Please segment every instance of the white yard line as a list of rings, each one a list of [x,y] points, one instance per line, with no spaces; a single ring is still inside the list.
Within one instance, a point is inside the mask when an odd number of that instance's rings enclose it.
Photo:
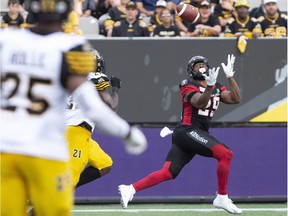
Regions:
[[[89,209],[77,210],[73,210],[71,211],[77,213],[91,212],[213,212],[222,211],[224,210],[214,209],[207,209],[203,208],[205,209],[125,209],[127,210],[119,209]],[[248,211],[259,211],[259,212],[263,211],[282,212],[287,212],[288,209],[286,208],[245,208],[244,207],[243,212]]]

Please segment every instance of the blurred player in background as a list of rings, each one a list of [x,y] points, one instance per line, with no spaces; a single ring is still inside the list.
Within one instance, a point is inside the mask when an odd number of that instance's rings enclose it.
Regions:
[[[111,157],[103,151],[97,142],[92,139],[92,135],[94,127],[94,123],[89,120],[85,116],[77,106],[72,97],[69,97],[68,106],[66,113],[66,123],[67,127],[66,138],[67,138],[70,150],[70,154],[72,165],[73,186],[76,188],[95,180],[110,172],[113,163]],[[89,73],[88,78],[95,86],[98,91],[101,98],[113,111],[117,110],[119,102],[119,90],[121,87],[121,79],[113,75],[110,80],[105,73],[106,71],[106,65],[104,59],[97,50],[93,49],[92,50],[93,55],[98,65],[96,72]],[[112,86],[112,93],[109,92],[110,82]]]
[[[214,207],[223,209],[230,213],[237,214],[242,213],[242,210],[236,207],[228,196],[227,191],[228,178],[230,170],[230,165],[233,153],[226,145],[208,133],[210,122],[221,101],[227,104],[236,104],[240,102],[241,98],[239,88],[234,77],[234,63],[235,59],[234,55],[228,55],[228,62],[226,66],[223,62],[222,65],[223,69],[229,82],[230,90],[229,92],[225,86],[216,81],[220,67],[214,68],[210,68],[207,57],[199,56],[194,56],[188,63],[187,70],[189,78],[182,81],[180,85],[179,84],[182,104],[182,120],[179,125],[175,128],[172,137],[172,146],[166,157],[166,160],[162,169],[152,173],[134,184],[128,185],[120,185],[118,189],[121,196],[121,204],[123,208],[127,208],[128,202],[132,200],[135,193],[147,188],[154,186],[164,181],[175,179],[179,174],[184,166],[192,160],[196,154],[207,157],[212,157],[218,160],[217,172],[218,182],[218,194],[213,203]]]
[[[130,127],[128,123],[112,111],[100,98],[92,83],[86,79],[88,73],[96,70],[95,63],[86,39],[82,37],[72,37],[62,33],[62,23],[67,17],[70,7],[70,2],[66,0],[33,0],[29,2],[30,9],[37,21],[36,26],[28,30],[10,29],[1,30],[0,37],[0,52],[6,55],[2,55],[0,68],[1,78],[1,118],[0,122],[1,140],[0,150],[1,154],[1,216],[26,216],[27,200],[31,200],[34,206],[36,215],[43,216],[62,216],[71,215],[71,210],[73,203],[73,191],[68,146],[65,139],[65,112],[67,93],[71,94],[85,115],[95,123],[99,129],[109,134],[123,139],[126,150],[133,154],[140,154],[147,148],[146,138],[140,130],[134,127]]]

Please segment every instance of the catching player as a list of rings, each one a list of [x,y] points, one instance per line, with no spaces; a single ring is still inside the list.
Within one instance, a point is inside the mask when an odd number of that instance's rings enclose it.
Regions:
[[[235,59],[234,55],[228,55],[228,62],[226,66],[223,62],[222,66],[230,85],[230,91],[227,90],[226,87],[217,82],[217,78],[220,67],[216,68],[210,68],[207,57],[199,56],[195,56],[188,62],[187,70],[189,77],[179,84],[182,103],[182,121],[174,130],[172,136],[172,146],[167,155],[164,165],[161,169],[130,185],[119,185],[119,191],[121,198],[121,204],[123,208],[127,208],[129,200],[131,201],[135,193],[158,184],[164,181],[175,179],[179,174],[184,166],[192,160],[196,154],[217,159],[218,163],[217,169],[218,185],[218,194],[212,204],[217,208],[221,208],[230,213],[237,214],[242,213],[242,210],[236,207],[228,196],[227,191],[228,178],[230,170],[230,165],[233,155],[232,151],[222,142],[218,140],[208,132],[211,119],[218,108],[220,101],[227,104],[235,104],[239,103],[241,98],[239,88],[234,77],[234,63]]]

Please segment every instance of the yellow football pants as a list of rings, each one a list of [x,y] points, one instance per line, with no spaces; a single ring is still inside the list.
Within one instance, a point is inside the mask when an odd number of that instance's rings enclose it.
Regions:
[[[81,173],[87,165],[92,166],[100,170],[104,168],[112,166],[113,162],[110,156],[102,150],[98,143],[92,139],[90,132],[80,126],[68,126],[66,133],[66,138],[68,142],[70,151],[72,171],[73,185],[76,186],[79,180]]]
[[[1,153],[1,216],[27,216],[26,212],[28,203],[27,200],[30,200],[33,204],[36,215],[43,216],[67,216],[71,215],[71,211],[73,204],[73,189],[71,180],[70,163],[68,162],[57,161],[21,155],[9,154]]]

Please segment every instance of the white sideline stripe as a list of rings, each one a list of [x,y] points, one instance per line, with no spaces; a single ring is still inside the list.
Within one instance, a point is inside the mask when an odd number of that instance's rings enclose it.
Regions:
[[[72,212],[114,212],[156,212],[212,212],[223,211],[225,210],[215,209],[135,209],[131,210],[127,209],[126,210],[122,209],[92,209],[88,210],[82,209],[84,210],[72,210]],[[282,212],[287,212],[288,209],[286,208],[245,208],[244,207],[243,212],[248,211],[263,211]]]

